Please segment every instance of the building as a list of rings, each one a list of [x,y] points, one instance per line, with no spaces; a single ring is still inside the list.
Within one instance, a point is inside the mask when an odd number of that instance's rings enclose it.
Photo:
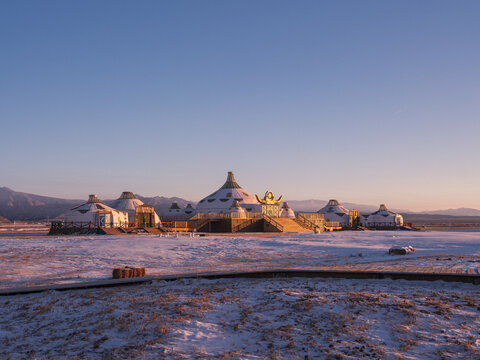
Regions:
[[[154,226],[160,226],[161,224],[160,219],[154,210],[148,209],[144,206],[144,202],[134,196],[133,192],[125,191],[121,195],[118,199],[114,201],[111,205],[114,209],[127,212],[129,219],[129,226],[132,227],[143,225],[146,223],[150,224],[152,222],[150,220],[146,221],[145,215],[138,215],[141,214],[152,214],[154,221]],[[139,217],[141,218],[139,222]],[[143,206],[140,208],[138,207]]]
[[[187,204],[186,208],[184,210],[183,208],[183,213],[187,216],[194,216],[197,212],[198,211],[194,208],[193,208],[192,204]]]
[[[287,202],[284,202],[280,210],[280,212],[279,216],[282,218],[288,218],[293,219],[297,216],[295,216],[295,212],[293,210],[288,204]]]
[[[166,216],[180,216],[184,214],[183,210],[180,208],[177,202],[172,202],[171,206],[170,207],[166,213]]]
[[[63,221],[66,224],[71,224],[75,226],[85,226],[105,228],[126,227],[128,226],[128,213],[125,211],[120,211],[101,203],[98,199],[97,195],[89,195],[89,198],[87,202],[68,211],[64,214]]]
[[[404,225],[403,216],[392,211],[388,210],[385,204],[380,204],[379,210],[367,216],[365,222],[365,226],[369,228],[389,228],[400,227]]]
[[[199,201],[196,208],[197,212],[206,214],[209,213],[219,213],[224,214],[230,212],[230,209],[235,209],[234,202],[237,201],[240,206],[246,210],[246,212],[261,212],[261,207],[255,196],[244,189],[236,182],[233,172],[228,172],[227,179],[225,183],[218,190]]]
[[[337,200],[333,199],[328,202],[326,206],[325,206],[316,213],[323,214],[326,223],[338,223],[340,227],[349,227],[349,210],[343,207]]]

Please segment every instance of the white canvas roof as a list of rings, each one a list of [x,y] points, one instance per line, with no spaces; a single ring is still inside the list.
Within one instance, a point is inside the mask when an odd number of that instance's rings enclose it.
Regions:
[[[113,226],[125,226],[128,222],[128,213],[123,211],[119,211],[104,204],[99,201],[97,195],[89,195],[89,198],[87,202],[70,210],[65,213],[64,218],[64,222],[77,222],[97,224],[98,218],[97,214],[100,212],[110,214],[108,225]]]
[[[231,211],[229,209],[234,207],[234,200],[238,201],[241,207],[245,208],[248,212],[252,211],[254,212],[261,211],[261,206],[254,195],[243,189],[235,180],[233,172],[228,172],[227,179],[224,185],[216,191],[203,199],[197,204],[197,211],[202,213],[215,212],[221,212],[226,213]]]
[[[233,203],[233,206],[229,209],[230,215],[231,213],[232,218],[246,218],[246,214],[245,209],[240,206],[239,202],[235,200]]]
[[[386,204],[381,204],[379,210],[369,215],[366,220],[366,226],[403,226],[403,218],[401,215],[387,209]]]
[[[295,218],[295,214],[293,210],[288,204],[287,202],[284,202],[282,207],[280,211],[280,217],[283,218]]]
[[[181,208],[179,206],[177,202],[173,202],[167,212],[167,215],[174,215],[183,214],[183,212]]]
[[[192,215],[192,216],[196,214],[197,212],[195,208],[192,208],[194,207],[190,204],[187,204],[187,205],[184,210],[183,208],[183,213],[187,215]]]
[[[316,213],[324,214],[325,220],[326,221],[336,222],[340,222],[342,226],[347,226],[349,221],[349,210],[343,207],[337,200],[333,199],[328,202],[326,206],[321,209]]]
[[[121,194],[119,198],[112,203],[112,207],[120,211],[126,211],[128,214],[130,223],[135,223],[135,210],[137,206],[144,205],[144,202],[134,196],[133,192],[126,191]],[[157,225],[161,224],[160,218],[155,212],[155,224]]]

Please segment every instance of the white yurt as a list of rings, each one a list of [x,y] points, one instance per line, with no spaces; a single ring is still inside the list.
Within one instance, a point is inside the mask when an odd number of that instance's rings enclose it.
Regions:
[[[183,208],[183,213],[188,216],[194,216],[197,212],[195,208],[193,208],[192,204],[187,204],[186,208],[184,210]]]
[[[241,207],[239,202],[236,199],[233,203],[233,205],[229,210],[229,212],[231,216],[231,218],[245,219],[247,217],[246,214],[245,209]]]
[[[88,202],[74,208],[65,213],[64,218],[64,223],[90,223],[94,226],[105,227],[126,227],[128,224],[128,213],[124,211],[119,211],[104,204],[99,201],[97,195],[89,195]]]
[[[234,201],[238,201],[239,205],[248,212],[261,212],[261,206],[254,195],[243,189],[235,180],[233,172],[228,172],[227,179],[224,185],[216,191],[203,199],[197,204],[197,211],[203,213],[229,213],[234,207]]]
[[[385,204],[381,204],[379,210],[369,215],[366,220],[366,227],[388,227],[403,226],[403,216],[392,211],[388,210]]]
[[[170,216],[183,215],[183,211],[179,206],[177,202],[172,202],[171,206],[170,207],[166,213],[167,216]]]
[[[295,218],[295,214],[292,208],[289,206],[287,202],[284,202],[281,209],[280,210],[280,218],[291,218],[291,219]]]
[[[135,226],[135,216],[136,212],[135,209],[139,206],[144,205],[144,202],[134,196],[133,192],[125,191],[121,195],[118,199],[114,201],[111,205],[115,209],[122,211],[126,211],[129,216],[129,226]],[[160,219],[156,213],[154,214],[155,220],[155,226],[161,225]]]
[[[328,202],[326,206],[316,212],[322,214],[323,214],[326,222],[339,222],[341,226],[349,226],[349,210],[343,207],[337,200],[333,199]]]

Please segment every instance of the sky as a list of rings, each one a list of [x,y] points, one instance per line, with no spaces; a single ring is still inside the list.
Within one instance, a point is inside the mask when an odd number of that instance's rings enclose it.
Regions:
[[[229,170],[235,172],[238,183],[250,192],[262,194],[268,189],[291,200],[328,199],[365,204],[387,203],[388,207],[415,211],[465,207],[480,208],[480,33],[480,2],[467,0],[291,1],[182,1],[50,1],[0,0],[0,185],[19,191],[77,199],[96,192],[102,198],[114,198],[127,189],[146,196],[178,196],[196,202],[222,185]]]

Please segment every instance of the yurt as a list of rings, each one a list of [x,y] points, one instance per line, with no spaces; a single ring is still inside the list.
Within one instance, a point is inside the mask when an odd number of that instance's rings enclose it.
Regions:
[[[291,219],[295,218],[295,214],[292,208],[289,206],[287,202],[284,202],[280,211],[280,218],[291,218]]]
[[[139,206],[144,205],[144,202],[134,196],[133,192],[125,191],[121,195],[118,199],[114,201],[111,205],[114,209],[127,212],[129,216],[129,226],[136,226],[135,220],[136,212],[136,208]],[[154,214],[155,222],[156,227],[161,224],[160,219],[156,213]]]
[[[89,195],[89,200],[85,203],[72,209],[65,213],[64,218],[64,223],[88,223],[102,228],[113,227],[126,227],[128,224],[128,213],[124,211],[119,211],[104,204],[99,201],[97,195]]]
[[[232,218],[245,219],[246,217],[246,213],[244,208],[242,208],[237,200],[236,199],[233,203],[233,205],[229,210],[231,217]]]
[[[184,210],[183,208],[183,213],[188,216],[194,216],[197,212],[193,207],[191,204],[187,204],[186,208]]]
[[[173,216],[182,215],[183,213],[183,211],[179,206],[177,202],[172,202],[172,203],[166,214],[168,216]]]
[[[337,200],[333,199],[328,202],[326,206],[319,210],[317,213],[323,214],[326,222],[339,222],[341,226],[349,226],[349,210],[343,207]]]
[[[403,216],[392,211],[388,210],[385,204],[381,204],[379,210],[369,215],[366,220],[366,226],[372,228],[379,227],[377,228],[386,227],[390,227],[403,226]]]
[[[254,195],[243,189],[235,180],[233,172],[228,172],[227,179],[223,186],[213,193],[201,200],[197,205],[197,211],[203,213],[229,213],[231,209],[235,208],[234,205],[234,201],[238,201],[239,205],[248,212],[261,212],[261,206]]]

